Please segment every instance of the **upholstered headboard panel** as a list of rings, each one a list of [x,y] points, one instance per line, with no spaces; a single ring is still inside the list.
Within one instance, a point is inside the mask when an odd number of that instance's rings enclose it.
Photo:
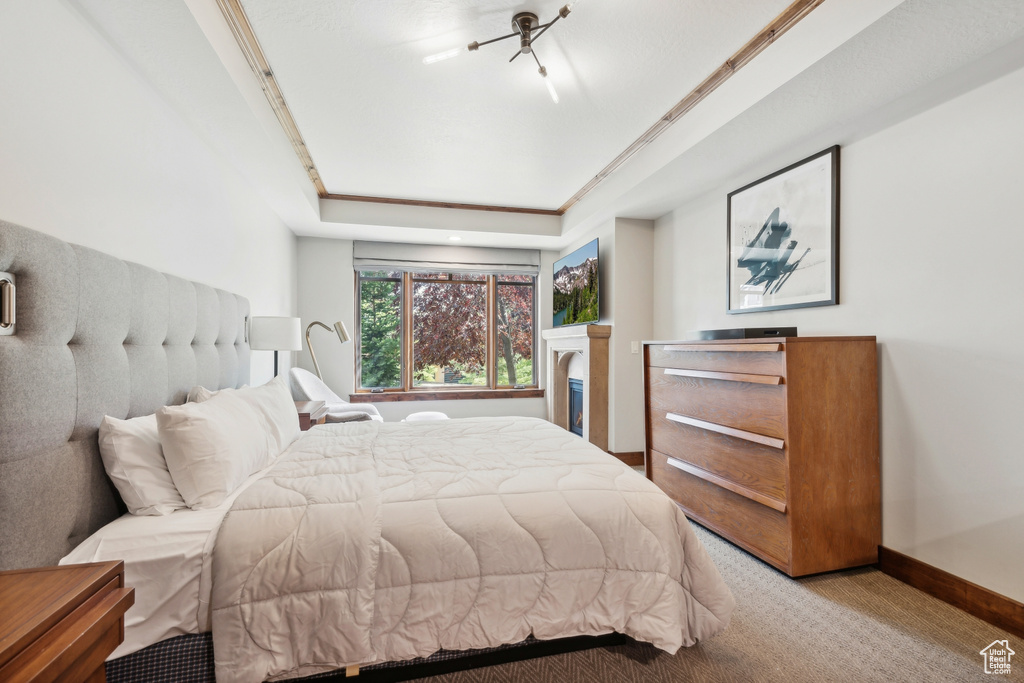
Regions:
[[[104,414],[122,418],[150,414],[163,405],[183,403],[189,389],[197,384],[212,388],[236,387],[249,382],[249,350],[245,330],[250,307],[246,298],[167,275],[0,220],[0,269],[16,276],[17,316],[14,336],[0,336],[0,569],[52,565],[90,534],[120,514],[121,502],[106,476],[98,450],[97,429]]]

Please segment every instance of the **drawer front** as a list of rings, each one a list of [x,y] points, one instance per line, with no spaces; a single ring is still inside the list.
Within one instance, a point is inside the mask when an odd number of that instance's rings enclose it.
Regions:
[[[784,376],[785,369],[784,352],[759,351],[755,352],[745,351],[714,351],[712,347],[703,348],[698,345],[691,345],[701,350],[688,350],[684,351],[668,350],[673,346],[691,346],[683,342],[676,345],[662,344],[649,346],[649,364],[654,367],[686,369]],[[767,347],[773,347],[784,349],[785,345],[772,342],[766,342]]]
[[[662,368],[650,368],[648,372],[649,393],[652,412],[679,414],[757,434],[784,439],[786,431],[786,385],[767,385],[754,383],[670,375]]]
[[[652,449],[687,462],[736,483],[764,494],[781,502],[786,502],[786,475],[785,454],[783,450],[669,420],[663,412],[653,411],[651,417],[650,433]]]
[[[100,677],[106,657],[123,641],[123,614],[135,602],[132,588],[121,588],[122,576],[117,576],[97,590],[71,612],[43,633],[0,669],[0,680],[12,683],[26,683],[30,681],[59,681],[66,680],[83,681],[104,680]]]
[[[670,465],[666,455],[652,450],[650,454],[652,467],[652,481],[683,507],[688,516],[714,530],[768,562],[784,571],[788,570],[790,544],[787,516],[782,513],[684,472]]]

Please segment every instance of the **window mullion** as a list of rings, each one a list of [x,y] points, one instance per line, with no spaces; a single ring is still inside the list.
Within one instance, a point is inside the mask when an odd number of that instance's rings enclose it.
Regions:
[[[487,331],[487,369],[488,387],[492,389],[496,388],[497,382],[497,314],[496,285],[496,275],[488,275],[486,283],[487,291],[487,313],[486,317]]]
[[[362,372],[361,361],[362,337],[361,333],[362,289],[362,280],[360,271],[355,271],[355,302],[353,326],[355,335],[354,340],[354,374],[353,389],[357,391],[362,388]]]
[[[533,276],[531,286],[531,296],[533,300],[533,349],[532,347],[533,360],[531,367],[532,374],[531,381],[531,386],[536,387],[540,385],[540,378],[538,374],[540,370],[539,341],[541,334],[541,328],[537,277]],[[546,358],[544,362],[549,362]]]
[[[413,369],[415,363],[413,341],[413,297],[414,287],[411,272],[402,272],[403,302],[402,349],[403,347],[402,380],[403,391],[411,391],[413,384]]]

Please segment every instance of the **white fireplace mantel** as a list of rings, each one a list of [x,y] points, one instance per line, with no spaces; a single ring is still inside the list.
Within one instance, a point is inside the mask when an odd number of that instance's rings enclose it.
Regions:
[[[568,430],[570,417],[568,406],[568,369],[571,358],[577,353],[582,354],[584,371],[583,384],[583,438],[607,452],[608,436],[609,339],[613,328],[609,325],[585,325],[542,330],[542,336],[547,346],[547,363],[546,395],[548,404],[548,417],[551,422]]]

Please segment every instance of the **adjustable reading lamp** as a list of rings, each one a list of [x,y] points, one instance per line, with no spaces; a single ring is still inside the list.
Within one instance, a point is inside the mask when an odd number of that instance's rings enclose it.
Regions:
[[[315,326],[319,326],[329,331],[333,329],[320,321],[313,321],[306,327],[306,344],[309,349],[315,370],[318,378],[323,379],[310,339],[310,331]],[[348,332],[342,321],[335,322],[333,328],[342,344],[349,342],[350,337]]]

